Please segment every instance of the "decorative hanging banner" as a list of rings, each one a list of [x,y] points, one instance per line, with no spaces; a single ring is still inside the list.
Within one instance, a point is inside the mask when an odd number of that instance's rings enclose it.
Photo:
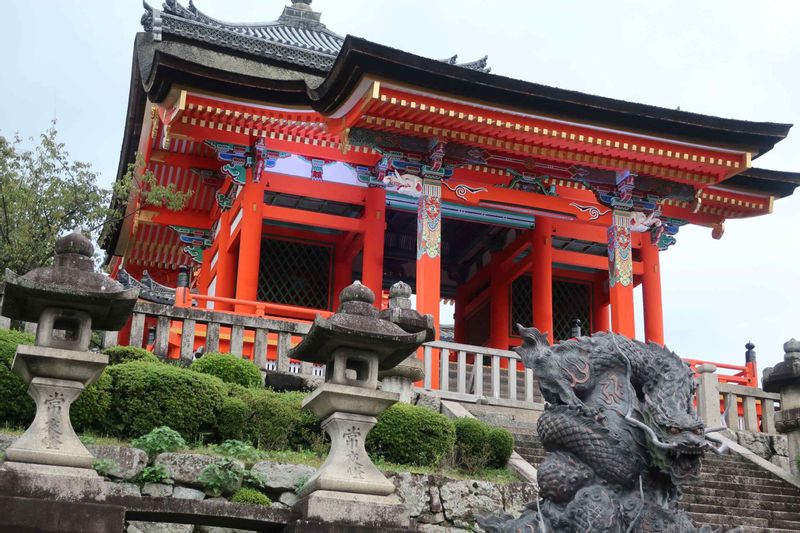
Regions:
[[[225,163],[221,168],[222,173],[230,177],[236,183],[242,185],[246,184],[246,168],[253,164],[253,159],[250,155],[250,148],[245,146],[229,143],[225,143],[209,140],[204,142],[217,153],[218,160]]]
[[[631,213],[626,211],[621,211],[615,210],[613,213],[613,223],[608,229],[608,250],[609,272],[609,283],[612,288],[617,284],[624,286],[630,286],[633,281],[633,271],[630,228],[631,224]]]
[[[610,212],[612,210],[601,210],[595,206],[586,206],[573,202],[569,204],[569,205],[574,207],[581,212],[588,213],[590,221],[594,221]]]
[[[217,192],[215,197],[217,204],[220,208],[220,210],[224,212],[231,209],[233,202],[235,198],[235,193],[228,195],[218,192]]]
[[[205,249],[203,246],[188,246],[183,248],[183,251],[190,256],[195,263],[202,263],[202,256]]]
[[[471,187],[465,184],[456,184],[453,186],[446,182],[443,184],[450,190],[459,198],[466,201],[467,199],[467,194],[478,194],[482,192],[486,192],[488,190],[484,187]]]
[[[211,234],[210,230],[181,226],[170,225],[169,227],[179,235],[179,240],[188,246],[183,247],[183,251],[189,255],[195,263],[202,263],[202,258],[203,250],[211,246]]]
[[[170,107],[164,107],[160,105],[157,106],[157,115],[162,128],[161,148],[164,150],[169,150],[170,142],[170,125],[182,114],[183,108],[180,100]]]
[[[424,180],[418,206],[417,251],[417,260],[425,256],[431,259],[435,259],[440,256],[441,244],[441,184],[434,180]]]

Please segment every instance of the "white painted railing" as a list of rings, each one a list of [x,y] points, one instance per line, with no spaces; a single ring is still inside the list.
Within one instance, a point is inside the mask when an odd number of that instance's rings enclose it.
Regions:
[[[512,351],[440,341],[427,342],[423,348],[423,361],[425,373],[424,389],[431,392],[456,399],[477,399],[484,398],[495,403],[505,403],[512,406],[525,407],[541,407],[541,400],[532,370],[523,367],[520,356]],[[434,360],[439,362],[438,389],[433,389],[433,374]]]
[[[698,378],[698,385],[697,396],[698,410],[707,427],[718,427],[722,425],[722,417],[725,416],[725,425],[732,430],[741,430],[751,432],[776,433],[775,413],[780,400],[780,394],[766,392],[758,388],[726,383],[720,383],[713,364],[705,364],[697,366]]]

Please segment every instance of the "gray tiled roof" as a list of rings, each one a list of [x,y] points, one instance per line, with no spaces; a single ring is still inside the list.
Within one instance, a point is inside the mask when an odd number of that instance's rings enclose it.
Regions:
[[[320,21],[320,13],[312,10],[310,6],[311,0],[292,0],[292,5],[285,7],[278,20],[264,23],[231,23],[218,20],[205,14],[195,7],[192,1],[185,7],[174,0],[166,0],[160,10],[144,2],[145,12],[141,21],[145,30],[152,33],[155,40],[162,40],[163,33],[208,43],[238,51],[253,54],[323,71],[329,71],[344,42],[344,38],[330,30]],[[470,63],[458,64],[454,56],[443,61],[470,69],[487,71],[486,58]]]

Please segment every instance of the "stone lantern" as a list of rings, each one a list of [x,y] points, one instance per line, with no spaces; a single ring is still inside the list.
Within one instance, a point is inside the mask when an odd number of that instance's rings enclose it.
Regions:
[[[83,479],[84,487],[96,486],[99,478],[91,468],[94,458],[76,436],[69,417],[70,406],[86,387],[97,379],[109,361],[106,355],[88,351],[92,330],[118,331],[130,316],[138,294],[138,289],[125,290],[118,282],[94,271],[93,246],[88,239],[76,232],[56,241],[54,266],[35,269],[22,277],[6,269],[2,315],[12,319],[38,323],[34,346],[18,345],[11,369],[28,384],[28,393],[36,402],[36,416],[30,427],[5,453],[7,459],[0,470],[0,476],[12,474],[19,483],[27,475],[32,475],[35,483],[46,485],[47,475],[60,475]]]
[[[779,393],[781,397],[781,408],[775,415],[775,421],[776,429],[787,436],[790,472],[795,475],[800,475],[797,463],[797,459],[800,454],[800,341],[792,339],[784,344],[784,361],[773,367],[764,369],[762,383],[764,391]]]
[[[380,312],[380,318],[396,324],[402,329],[409,333],[425,332],[424,342],[435,340],[435,331],[432,315],[423,315],[412,308],[411,297],[412,291],[410,285],[400,281],[390,287],[388,307]],[[393,368],[379,372],[382,391],[395,392],[400,393],[400,401],[406,403],[413,403],[413,383],[424,378],[423,363],[413,354]]]
[[[377,421],[374,417],[399,400],[399,393],[377,390],[379,372],[391,369],[404,360],[425,341],[426,332],[409,333],[397,325],[381,318],[373,305],[374,295],[370,289],[356,281],[340,293],[340,308],[328,319],[318,316],[306,337],[289,353],[289,357],[308,362],[326,364],[325,382],[306,398],[303,405],[323,420],[322,426],[331,438],[331,451],[326,461],[298,493],[300,499],[296,507],[307,521],[382,527],[405,528],[409,526],[409,515],[395,494],[395,486],[374,465],[365,451],[365,438]]]

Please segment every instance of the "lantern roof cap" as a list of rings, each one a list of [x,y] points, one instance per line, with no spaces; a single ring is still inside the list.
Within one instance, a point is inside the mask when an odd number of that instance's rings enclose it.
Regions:
[[[327,363],[338,349],[350,349],[372,354],[377,357],[380,370],[386,370],[394,367],[408,356],[426,340],[426,332],[409,333],[390,321],[380,318],[378,310],[373,306],[375,297],[372,290],[357,281],[340,292],[340,306],[336,313],[327,318],[318,315],[309,332],[300,343],[287,354],[291,358],[314,363]]]
[[[85,311],[91,316],[93,329],[112,331],[120,330],[129,317],[138,296],[138,289],[125,289],[119,282],[95,271],[93,258],[94,248],[90,240],[76,231],[57,240],[55,246],[54,266],[39,267],[23,275],[19,275],[6,268],[1,314],[12,319],[36,323],[45,308],[58,308]]]

